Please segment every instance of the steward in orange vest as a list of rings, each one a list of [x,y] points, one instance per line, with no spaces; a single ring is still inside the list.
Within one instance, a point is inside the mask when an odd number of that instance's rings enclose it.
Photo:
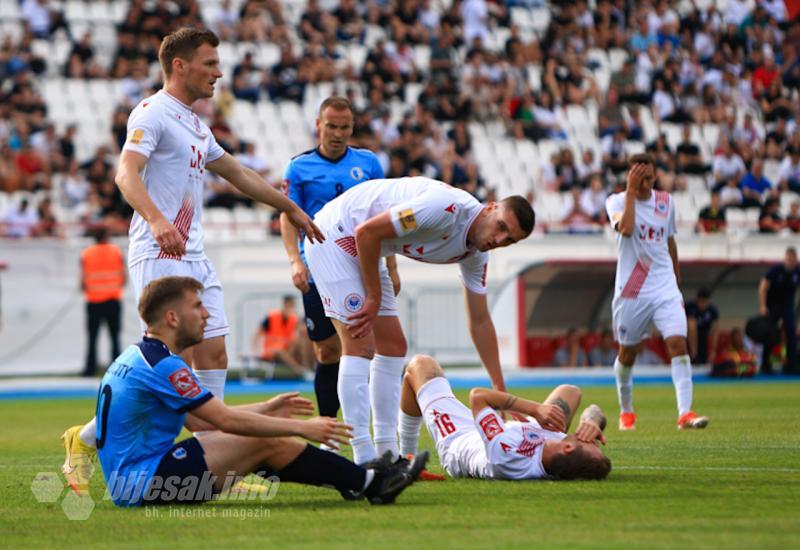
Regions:
[[[253,349],[262,361],[275,361],[286,364],[298,375],[303,375],[306,371],[294,356],[294,345],[297,341],[298,318],[296,314],[294,297],[288,295],[284,297],[282,309],[271,310],[257,329],[253,337]]]
[[[112,360],[120,354],[119,337],[121,322],[121,302],[125,281],[125,267],[122,253],[118,247],[108,241],[107,229],[102,228],[95,231],[95,244],[88,247],[81,252],[81,286],[87,306],[87,328],[88,336],[86,360],[83,373],[84,376],[93,376],[97,367],[96,346],[100,327],[103,323],[107,324],[111,338]]]

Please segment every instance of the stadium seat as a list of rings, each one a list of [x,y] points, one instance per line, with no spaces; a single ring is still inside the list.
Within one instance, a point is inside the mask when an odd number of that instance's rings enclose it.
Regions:
[[[537,64],[528,64],[526,67],[528,78],[528,83],[532,90],[537,93],[541,91],[542,78],[541,78],[543,69],[541,65]]]
[[[772,159],[765,159],[763,167],[763,171],[764,177],[770,181],[774,185],[778,185],[778,178],[780,166],[780,161]]]
[[[0,19],[11,21],[14,25],[22,16],[20,9],[20,4],[18,0],[0,0]]]
[[[797,201],[800,201],[800,195],[790,191],[783,191],[780,196],[780,207],[781,215],[785,217],[789,212],[791,204]]]
[[[618,48],[611,48],[608,53],[609,61],[609,65],[611,72],[615,72],[620,70],[623,66],[624,62],[630,55],[628,51],[624,49]]]

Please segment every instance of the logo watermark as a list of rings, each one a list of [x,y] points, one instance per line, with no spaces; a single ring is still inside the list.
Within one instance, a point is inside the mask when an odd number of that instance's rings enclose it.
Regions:
[[[202,507],[181,507],[172,505],[191,504],[209,501],[228,501],[260,504],[274,499],[280,487],[280,479],[276,476],[267,476],[265,472],[257,472],[258,480],[245,482],[242,477],[230,470],[222,480],[221,490],[216,490],[218,478],[208,471],[200,476],[151,476],[144,472],[112,473],[108,479],[108,485],[101,500],[110,500],[120,506],[147,506],[146,517],[153,518],[167,517],[178,519],[190,519],[208,517],[215,517],[237,519],[270,518],[270,509],[259,506],[250,508]],[[97,503],[88,491],[81,493],[73,491],[62,475],[55,472],[39,472],[32,481],[31,491],[39,503],[60,503],[67,519],[80,521],[89,519]]]

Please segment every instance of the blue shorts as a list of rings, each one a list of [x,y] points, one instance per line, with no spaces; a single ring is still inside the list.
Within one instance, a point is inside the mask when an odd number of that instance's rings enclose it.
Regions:
[[[336,333],[335,327],[329,318],[325,316],[325,311],[319,294],[316,285],[312,283],[308,292],[303,295],[303,302],[306,319],[306,327],[310,340],[315,341],[321,341],[331,337]]]
[[[142,505],[191,504],[204,502],[212,499],[219,491],[214,487],[215,476],[209,470],[204,457],[204,451],[198,440],[193,437],[177,443],[164,455],[159,464],[142,501]]]

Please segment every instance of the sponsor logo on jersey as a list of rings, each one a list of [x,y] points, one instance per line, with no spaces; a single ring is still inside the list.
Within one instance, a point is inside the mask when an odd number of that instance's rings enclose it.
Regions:
[[[359,181],[364,177],[364,173],[363,169],[357,166],[355,167],[354,167],[350,170],[350,174],[353,179],[357,181]]]
[[[500,425],[496,415],[494,414],[490,414],[481,419],[480,426],[486,437],[490,441],[499,434],[504,431]]]
[[[347,310],[352,313],[358,312],[363,306],[363,299],[358,293],[352,293],[345,297],[344,301],[344,305]]]
[[[406,231],[411,231],[417,227],[417,223],[412,209],[408,208],[403,210],[399,212],[399,221],[402,228]]]
[[[194,398],[202,393],[202,389],[192,375],[188,368],[184,367],[172,373],[169,377],[170,382],[176,391],[181,397],[188,398]]]
[[[128,140],[129,144],[140,144],[144,136],[144,129],[133,129],[129,135]]]
[[[173,458],[177,460],[181,460],[185,459],[188,455],[188,454],[185,448],[181,447],[175,449],[172,453]]]

